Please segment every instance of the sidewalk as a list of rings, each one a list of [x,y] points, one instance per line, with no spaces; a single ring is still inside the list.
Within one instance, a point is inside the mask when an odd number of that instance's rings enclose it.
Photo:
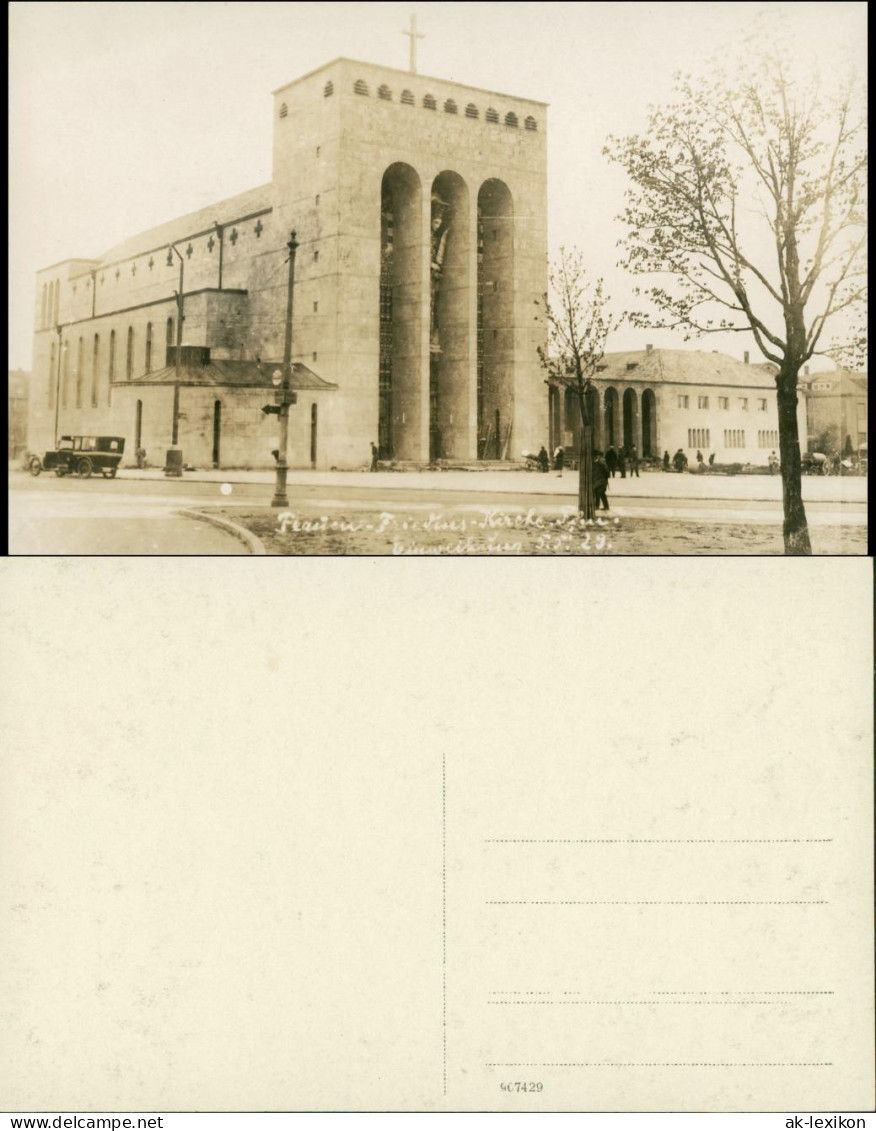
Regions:
[[[290,469],[287,476],[288,486],[372,488],[381,491],[396,490],[473,492],[486,495],[516,494],[558,496],[574,499],[577,494],[577,472],[567,472],[563,474],[517,471],[501,472],[433,471],[413,472],[319,471]],[[780,476],[726,476],[653,472],[623,479],[616,477],[609,481],[609,499],[664,499],[729,500],[749,502],[782,502]],[[180,480],[166,479],[161,468],[119,470],[119,478],[185,483],[197,482],[274,484],[274,470],[202,470],[185,473]],[[868,480],[863,477],[807,477],[802,482],[804,501],[828,503],[866,505]]]

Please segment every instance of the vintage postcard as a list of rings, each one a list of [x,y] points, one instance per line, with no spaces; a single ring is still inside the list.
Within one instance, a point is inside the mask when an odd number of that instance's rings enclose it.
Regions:
[[[379,563],[331,562],[270,563],[256,576],[245,562],[40,560],[3,566],[2,962],[4,1105],[12,1111],[849,1111],[873,1107],[872,642],[861,608],[873,598],[869,562],[823,560],[791,579],[785,561],[600,561],[582,590],[576,562],[461,563],[451,588],[442,562]]]
[[[10,543],[13,554],[425,555],[862,554],[867,551],[866,180],[866,4],[856,3],[473,4],[81,3],[11,4],[11,128]]]

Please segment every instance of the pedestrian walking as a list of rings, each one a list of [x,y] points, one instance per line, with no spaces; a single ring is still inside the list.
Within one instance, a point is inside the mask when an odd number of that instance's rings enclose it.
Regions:
[[[682,473],[687,468],[688,460],[682,448],[679,448],[673,458],[673,462],[676,472]]]
[[[601,451],[595,451],[593,462],[593,475],[592,479],[594,500],[594,509],[599,510],[602,503],[602,509],[606,511],[610,509],[608,504],[606,491],[609,477],[608,468]]]
[[[774,475],[779,467],[779,459],[774,449],[770,454],[768,461],[770,474]]]
[[[371,441],[371,461],[370,472],[378,472],[378,460],[379,452],[375,443]]]
[[[549,472],[549,456],[543,444],[540,448],[538,455],[538,460],[541,472],[545,473]]]
[[[671,465],[671,459],[668,450],[665,450],[663,455],[662,464],[664,472],[669,472]]]
[[[605,460],[610,477],[614,477],[617,469],[617,453],[615,448],[612,444],[608,449],[605,458]]]
[[[626,478],[626,471],[627,467],[626,458],[626,453],[625,448],[620,447],[617,456],[617,467],[620,474],[621,478]]]
[[[629,464],[630,476],[640,477],[639,468],[640,463],[637,452],[637,448],[634,444],[630,449],[629,454]]]
[[[716,456],[716,452],[711,452],[710,456],[708,461],[710,469],[714,467]]]
[[[564,449],[562,445],[558,445],[554,453],[554,467],[559,478],[562,477],[564,464]]]
[[[138,469],[144,469],[146,466],[146,450],[142,446],[137,448],[136,453],[136,461]]]

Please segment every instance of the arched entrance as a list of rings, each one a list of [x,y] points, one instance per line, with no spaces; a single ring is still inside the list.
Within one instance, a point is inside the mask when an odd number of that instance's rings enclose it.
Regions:
[[[618,446],[619,440],[619,397],[616,389],[608,388],[604,395],[604,438],[606,447],[611,446]]]
[[[219,468],[220,464],[221,440],[221,401],[217,400],[214,402],[213,423],[212,462],[214,468]]]
[[[645,390],[642,395],[642,456],[654,458],[658,455],[659,449],[657,437],[657,406],[655,394],[652,390]]]
[[[634,446],[638,446],[638,406],[636,394],[633,389],[627,388],[623,396],[623,445],[628,450]]]
[[[467,187],[460,174],[444,170],[432,183],[430,202],[431,227],[430,250],[430,460],[453,457],[465,458],[476,455],[471,427],[472,390],[470,378],[469,269],[469,195]]]
[[[477,204],[477,428],[479,458],[498,459],[509,446],[513,412],[513,311],[514,245],[512,196],[506,184],[499,179],[488,179],[479,189]],[[564,442],[561,435],[556,442]]]
[[[421,459],[424,409],[422,394],[422,264],[423,248],[421,182],[415,170],[407,164],[397,162],[385,170],[381,184],[378,409],[378,444],[380,459]]]

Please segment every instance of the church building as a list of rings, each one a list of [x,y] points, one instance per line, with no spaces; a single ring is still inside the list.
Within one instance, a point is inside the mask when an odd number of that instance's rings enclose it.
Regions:
[[[339,59],[273,92],[273,169],[271,183],[132,237],[96,258],[73,258],[38,272],[35,308],[35,342],[28,443],[32,452],[51,448],[60,434],[124,435],[129,458],[141,447],[156,465],[176,440],[186,463],[198,467],[272,467],[278,421],[261,410],[274,396],[272,377],[282,363],[287,313],[290,233],[297,241],[292,311],[292,386],[298,401],[290,410],[290,467],[362,468],[377,442],[381,458],[415,462],[508,459],[540,446],[548,436],[548,403],[537,351],[544,334],[533,305],[546,291],[546,106],[542,103],[348,59]]]

